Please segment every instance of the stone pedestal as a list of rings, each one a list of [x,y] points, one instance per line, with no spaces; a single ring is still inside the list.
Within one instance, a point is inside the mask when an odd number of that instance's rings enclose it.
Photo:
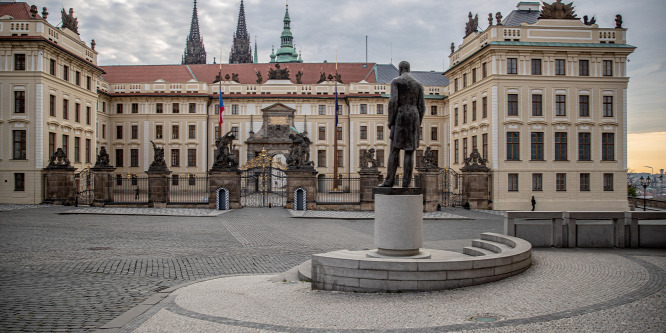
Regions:
[[[418,256],[423,243],[423,232],[422,228],[423,214],[423,198],[419,188],[379,188],[372,189],[375,197],[375,213],[374,236],[378,256],[404,257],[411,256]]]
[[[287,200],[285,208],[290,209],[294,209],[294,193],[297,188],[303,188],[306,192],[306,210],[316,210],[316,176],[318,172],[312,168],[299,168],[297,169],[288,169],[285,171],[287,178]]]
[[[209,186],[209,208],[213,209],[217,209],[217,196],[219,188],[226,188],[229,192],[229,209],[236,209],[241,208],[240,200],[241,198],[241,171],[235,170],[229,170],[225,171],[219,170],[212,170],[208,172]]]
[[[96,206],[100,207],[105,205],[105,204],[113,201],[113,173],[116,168],[112,167],[96,167],[92,168],[94,180],[94,200],[91,206]]]
[[[492,205],[490,202],[490,193],[489,171],[476,171],[472,172],[463,172],[463,192],[462,199],[463,203],[468,202],[471,209],[478,209],[487,210],[492,209]]]
[[[169,176],[172,172],[167,170],[168,171],[147,171],[148,179],[148,197],[149,207],[161,208],[165,208],[168,200],[169,186],[168,187]]]
[[[379,180],[380,172],[376,169],[370,169],[364,170],[362,169],[358,172],[360,176],[360,209],[363,211],[373,211],[375,207],[375,201],[373,195],[373,190],[381,181]]]
[[[439,192],[439,181],[440,169],[417,169],[418,173],[421,178],[421,183],[422,193],[424,196],[424,205],[423,212],[430,212],[437,211],[441,197],[441,195]]]
[[[42,170],[45,176],[45,187],[44,202],[47,203],[69,205],[73,205],[75,202],[76,191],[75,190],[75,172],[76,168],[68,166],[69,167],[46,168]]]

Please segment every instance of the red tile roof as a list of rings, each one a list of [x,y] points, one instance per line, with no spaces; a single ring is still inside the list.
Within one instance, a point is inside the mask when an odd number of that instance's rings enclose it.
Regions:
[[[101,66],[107,73],[103,78],[110,83],[140,83],[153,82],[159,79],[175,83],[182,83],[195,78],[201,82],[213,83],[220,70],[220,64],[206,64],[204,65],[148,65],[126,66]],[[299,71],[303,72],[302,84],[316,84],[320,77],[320,73],[324,72],[327,76],[336,72],[335,63],[289,63],[287,64],[280,64],[281,68],[290,70],[290,81],[296,84],[296,75]],[[235,73],[239,75],[240,84],[257,84],[256,71],[261,72],[262,84],[268,80],[268,72],[270,68],[275,68],[275,64],[222,64],[222,77]],[[374,63],[339,63],[337,71],[342,77],[343,83],[358,82],[365,80],[371,83],[375,83],[375,76],[373,72]]]
[[[0,16],[8,15],[18,20],[38,19],[42,19],[41,15],[37,14],[35,18],[31,17],[30,7],[27,3],[23,2],[18,2],[16,3],[6,3],[0,4]]]

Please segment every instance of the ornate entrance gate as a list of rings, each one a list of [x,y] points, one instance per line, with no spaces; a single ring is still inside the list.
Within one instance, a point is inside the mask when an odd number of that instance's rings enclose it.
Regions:
[[[462,206],[462,175],[447,167],[448,168],[443,169],[439,177],[439,190],[441,199],[440,203],[442,207],[449,207]]]
[[[249,161],[240,168],[242,170],[241,187],[241,205],[245,207],[259,207],[284,206],[286,202],[287,179],[285,173],[286,165],[279,161],[274,160],[273,156],[268,156],[264,148],[260,155]]]
[[[87,168],[75,174],[75,183],[76,201],[75,205],[89,205],[93,203],[94,199],[94,176],[92,170],[89,168]]]

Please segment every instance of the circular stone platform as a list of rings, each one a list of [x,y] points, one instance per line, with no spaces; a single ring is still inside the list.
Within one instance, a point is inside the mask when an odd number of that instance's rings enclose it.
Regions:
[[[397,330],[415,332],[478,330],[485,332],[537,331],[542,332],[585,331],[632,331],[659,332],[666,323],[663,313],[666,303],[666,260],[660,256],[631,256],[599,251],[561,250],[534,251],[534,266],[524,273],[495,283],[444,291],[415,293],[362,293],[330,292],[311,290],[309,282],[270,282],[272,275],[227,277],[198,283],[176,290],[166,299],[124,328],[138,333],[190,331],[207,332],[319,332],[367,330]],[[496,322],[482,323],[472,320],[479,317],[497,318]]]

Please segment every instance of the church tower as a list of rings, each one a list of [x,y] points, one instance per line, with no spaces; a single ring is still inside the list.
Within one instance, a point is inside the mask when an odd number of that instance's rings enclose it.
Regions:
[[[233,43],[230,54],[229,61],[230,64],[239,63],[252,63],[253,61],[252,53],[250,36],[247,31],[243,0],[241,2],[238,20],[237,27],[234,37]]]
[[[284,22],[283,31],[281,35],[281,44],[274,59],[273,53],[271,56],[271,63],[275,62],[280,63],[284,63],[303,62],[302,59],[299,59],[299,55],[294,47],[293,40],[294,40],[293,35],[290,29],[290,22],[291,22],[288,11],[288,3],[286,9],[286,10],[283,22]]]
[[[182,60],[182,64],[206,64],[206,54],[205,49],[201,35],[200,35],[198,19],[197,9],[196,5],[198,1],[194,0],[194,5],[191,24],[190,30],[189,34],[187,38],[185,51]]]

